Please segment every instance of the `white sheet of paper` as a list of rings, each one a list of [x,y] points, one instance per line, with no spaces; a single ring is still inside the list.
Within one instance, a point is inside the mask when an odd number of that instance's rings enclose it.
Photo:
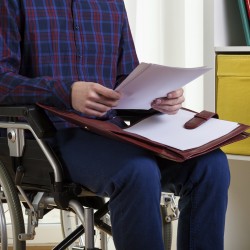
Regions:
[[[205,67],[187,68],[171,67],[154,64],[141,63],[116,89],[118,91],[122,94],[122,98],[119,102],[118,106],[114,107],[117,109],[145,109],[147,110],[151,108],[151,103],[155,98],[164,97],[168,93],[182,87],[193,80],[210,70],[210,68]]]
[[[154,141],[182,150],[186,150],[198,147],[223,136],[227,134],[239,126],[237,123],[228,121],[221,120],[213,118],[210,119],[201,125],[197,128],[193,129],[185,129],[184,124],[191,119],[194,115],[194,113],[189,111],[183,110],[181,109],[177,114],[173,115],[161,114],[157,114],[145,119],[138,123],[124,130],[128,132],[134,133],[142,136]]]

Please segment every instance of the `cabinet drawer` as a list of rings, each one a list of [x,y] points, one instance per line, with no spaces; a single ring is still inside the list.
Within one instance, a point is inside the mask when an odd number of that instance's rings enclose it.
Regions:
[[[216,111],[219,115],[220,119],[228,120],[246,124],[250,126],[250,55],[217,55],[216,60],[217,60],[216,79]],[[225,152],[231,154],[250,155],[250,137],[248,139],[232,144],[222,148]]]
[[[237,55],[219,54],[221,55],[217,55],[217,62],[216,60],[217,66],[217,76],[222,76],[220,77],[227,76],[225,77],[235,76],[244,77],[242,76],[250,77],[250,54],[248,55]]]

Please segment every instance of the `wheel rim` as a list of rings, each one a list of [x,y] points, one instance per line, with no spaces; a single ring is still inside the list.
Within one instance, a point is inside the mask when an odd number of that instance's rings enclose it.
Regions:
[[[6,222],[5,213],[2,201],[0,198],[0,243],[1,249],[7,249],[8,244],[7,231],[7,226]]]
[[[20,234],[25,232],[25,230],[22,210],[18,194],[14,183],[9,173],[4,164],[0,160],[0,211],[1,209],[0,225],[1,235],[0,250],[8,250],[9,247],[14,250],[26,250],[26,241],[20,241],[18,238]]]
[[[0,250],[7,250],[9,246],[13,246],[13,225],[12,223],[8,205],[5,198],[4,197],[4,191],[3,193],[2,188],[0,185]]]

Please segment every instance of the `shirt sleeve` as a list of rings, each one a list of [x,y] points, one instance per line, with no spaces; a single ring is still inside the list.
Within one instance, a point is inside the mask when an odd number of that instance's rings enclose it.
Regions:
[[[117,81],[116,85],[119,85],[122,81],[124,79],[133,71],[135,67],[139,64],[136,52],[134,43],[131,32],[127,15],[124,3],[123,5],[124,9],[123,14],[123,22],[122,33],[120,41],[119,50],[119,55],[117,69]]]
[[[49,105],[56,106],[62,108],[71,108],[71,98],[70,100],[72,82],[66,82],[48,77],[44,77],[28,78],[19,74],[19,71],[22,58],[21,51],[21,43],[22,37],[20,32],[22,28],[21,25],[18,1],[11,0],[1,0],[0,7],[0,94],[0,103],[4,105],[23,104],[33,104],[39,102]]]

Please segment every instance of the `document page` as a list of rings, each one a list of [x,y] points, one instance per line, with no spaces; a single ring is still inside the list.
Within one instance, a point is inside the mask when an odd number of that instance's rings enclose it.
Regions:
[[[228,121],[221,120],[213,118],[210,119],[198,127],[194,129],[185,129],[184,124],[192,118],[196,114],[186,110],[181,109],[177,114],[173,115],[161,114],[157,114],[145,119],[134,125],[124,130],[128,132],[134,133],[140,135],[149,139],[180,150],[186,150],[196,148],[208,143],[227,134],[235,129],[239,126],[237,123]]]
[[[117,109],[145,109],[147,110],[151,108],[151,103],[155,98],[164,97],[170,92],[182,87],[186,84],[190,82],[210,70],[211,69],[206,67],[186,68],[171,67],[154,64],[141,63],[116,89],[118,91],[122,94],[122,98],[119,102],[118,106],[114,107]]]

